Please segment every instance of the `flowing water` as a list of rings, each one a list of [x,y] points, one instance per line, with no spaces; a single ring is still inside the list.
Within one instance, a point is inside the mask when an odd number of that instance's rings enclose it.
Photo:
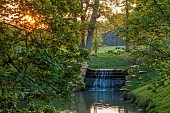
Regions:
[[[119,90],[125,83],[125,78],[127,73],[120,70],[105,70],[102,69],[98,70],[89,70],[87,71],[87,75],[85,77],[84,81],[86,85],[86,90],[91,91],[110,91]]]
[[[112,78],[108,76],[103,75],[101,76],[96,76],[96,78],[88,77],[85,79],[86,89],[88,91],[111,91],[118,90],[124,85],[125,81],[124,79],[120,78]]]

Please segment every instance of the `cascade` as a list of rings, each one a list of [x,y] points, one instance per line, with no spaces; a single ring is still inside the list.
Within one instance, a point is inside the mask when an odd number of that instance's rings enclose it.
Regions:
[[[128,73],[124,71],[120,70],[104,69],[99,69],[95,70],[87,70],[87,73],[85,77],[86,90],[91,91],[111,91],[118,90],[124,85],[125,81],[125,76],[129,74]]]

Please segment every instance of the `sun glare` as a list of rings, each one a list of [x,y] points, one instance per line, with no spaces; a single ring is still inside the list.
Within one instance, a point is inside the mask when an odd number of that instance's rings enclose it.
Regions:
[[[13,25],[17,25],[15,26],[19,25],[21,28],[21,26],[25,29],[46,29],[47,27],[48,26],[44,23],[41,23],[41,21],[43,17],[43,16],[38,15],[40,14],[34,15],[36,14],[32,15],[28,10],[28,12],[24,12],[20,10],[22,9],[19,9],[19,4],[6,4],[2,5],[2,6],[4,10],[0,13],[0,21],[3,22],[8,23]]]
[[[32,25],[36,24],[35,23],[35,20],[32,16],[28,15],[24,15],[26,16],[23,16],[21,20],[23,21],[21,22],[27,22],[31,24]]]

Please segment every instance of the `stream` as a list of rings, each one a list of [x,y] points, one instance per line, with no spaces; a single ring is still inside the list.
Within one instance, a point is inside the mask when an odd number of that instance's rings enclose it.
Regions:
[[[72,111],[76,111],[78,113],[143,113],[139,111],[131,104],[127,103],[122,100],[121,100],[119,91],[82,91],[80,92],[74,92],[74,96],[75,95],[73,98],[74,104],[69,104],[61,105],[61,103],[59,104],[57,100],[55,100],[52,102],[52,106],[53,105],[57,108],[67,109]]]

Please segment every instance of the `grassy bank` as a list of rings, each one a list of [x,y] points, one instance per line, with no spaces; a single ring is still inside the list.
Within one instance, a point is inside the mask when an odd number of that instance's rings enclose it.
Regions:
[[[145,105],[147,113],[170,113],[170,86],[164,87],[158,87],[156,90],[156,92],[152,92],[152,90],[148,90],[148,86],[146,84],[145,86],[138,88],[132,91],[137,98],[136,97],[135,103],[140,107],[144,107]]]
[[[131,81],[130,84],[131,87],[130,87],[132,91],[130,92],[124,92],[122,95],[124,99],[125,100],[135,104],[141,109],[147,112],[148,113],[170,113],[170,86],[166,86],[166,87],[161,86],[157,87],[158,88],[153,87],[153,83],[156,83],[161,77],[154,69],[153,67],[152,69],[148,69],[145,73],[139,73],[139,71],[128,76],[128,81]]]

